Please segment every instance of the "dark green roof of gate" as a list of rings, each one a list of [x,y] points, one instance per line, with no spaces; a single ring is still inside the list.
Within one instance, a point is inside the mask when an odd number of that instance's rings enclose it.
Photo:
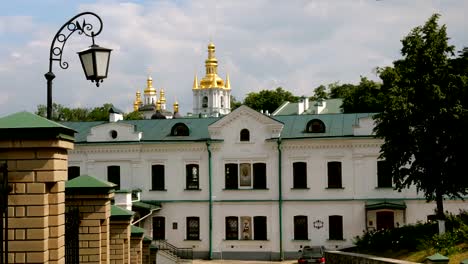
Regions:
[[[104,181],[88,175],[82,175],[66,182],[65,189],[66,194],[88,195],[92,195],[107,194],[113,192],[116,185],[110,182]]]
[[[111,205],[111,219],[130,219],[133,217],[134,213],[135,212],[130,211],[115,205]]]
[[[0,118],[0,135],[4,135],[8,138],[25,138],[29,139],[40,138],[59,138],[72,141],[74,140],[73,136],[74,130],[61,124],[42,117],[25,111],[16,113]]]
[[[358,124],[358,118],[369,117],[373,115],[369,113],[361,113],[357,114],[333,114],[270,116],[271,118],[285,124],[281,136],[283,139],[306,138],[348,137],[353,136],[353,127]],[[143,133],[140,142],[160,142],[201,141],[209,139],[208,126],[222,118],[178,118],[176,119],[162,119],[140,120],[123,120],[116,123],[130,124],[135,126],[135,130]],[[85,143],[92,127],[110,123],[102,120],[97,122],[62,122],[62,124],[77,131],[75,138],[75,143]],[[314,119],[319,119],[325,124],[325,133],[310,133],[306,132],[307,123]],[[178,123],[184,123],[189,129],[189,136],[171,136],[171,128]],[[112,142],[117,144],[120,142]]]

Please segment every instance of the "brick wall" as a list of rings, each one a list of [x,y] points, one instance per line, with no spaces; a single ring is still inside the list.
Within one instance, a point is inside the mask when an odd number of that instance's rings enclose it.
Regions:
[[[0,141],[0,160],[7,161],[9,182],[12,187],[12,191],[8,197],[9,231],[9,253],[8,258],[10,263],[64,263],[65,249],[64,251],[65,231],[64,224],[65,218],[64,214],[65,210],[65,182],[67,178],[67,149],[73,149],[73,142],[54,139],[50,140],[25,140],[14,139]]]
[[[130,263],[130,220],[124,221],[126,220],[119,220],[117,221],[111,220],[110,225],[110,263],[122,264],[126,264]]]

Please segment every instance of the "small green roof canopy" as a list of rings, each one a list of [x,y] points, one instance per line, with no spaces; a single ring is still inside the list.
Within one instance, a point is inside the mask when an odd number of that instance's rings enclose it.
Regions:
[[[128,220],[132,218],[134,214],[134,212],[130,211],[115,205],[111,205],[111,219],[113,220],[117,220],[121,219],[124,220]]]
[[[393,201],[381,200],[383,201],[378,201],[366,202],[366,207],[365,205],[366,210],[376,210],[385,209],[402,210],[406,209],[406,205],[404,201],[398,200]]]
[[[116,184],[101,180],[92,176],[86,175],[82,175],[71,180],[66,182],[66,194],[106,194],[115,188]]]
[[[433,255],[426,258],[426,259],[431,261],[434,262],[443,262],[448,263],[449,259],[449,258],[438,253],[437,253]]]
[[[10,138],[35,139],[44,139],[57,138],[70,141],[74,141],[74,133],[77,131],[58,123],[25,111],[12,114],[2,118],[0,118],[0,137],[7,139]]]
[[[133,225],[131,225],[131,236],[143,236],[144,234],[144,229]]]

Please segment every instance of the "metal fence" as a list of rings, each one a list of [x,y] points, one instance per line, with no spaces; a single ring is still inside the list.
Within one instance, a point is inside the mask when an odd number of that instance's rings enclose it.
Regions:
[[[66,207],[65,218],[65,264],[72,264],[79,263],[79,237],[80,215],[78,207]]]
[[[8,183],[8,172],[7,163],[3,162],[0,165],[0,221],[0,228],[2,231],[0,235],[1,246],[0,249],[0,263],[8,263],[8,195],[11,190],[11,188]]]

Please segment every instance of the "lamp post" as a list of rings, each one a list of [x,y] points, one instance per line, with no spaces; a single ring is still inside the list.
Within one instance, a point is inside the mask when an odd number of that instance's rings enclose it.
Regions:
[[[100,47],[94,43],[94,37],[100,34],[103,26],[101,18],[93,12],[84,12],[75,16],[65,23],[58,31],[54,37],[50,47],[49,70],[45,75],[47,82],[47,118],[52,119],[52,80],[56,77],[52,70],[53,61],[58,61],[59,65],[62,69],[68,69],[68,62],[62,61],[62,57],[64,46],[69,37],[76,31],[80,35],[84,35],[92,38],[92,44],[89,48],[78,53],[86,78],[92,82],[95,82],[97,87],[107,76],[111,49]],[[86,22],[85,16],[97,18],[98,24],[96,28],[94,28],[93,24]],[[83,19],[81,23],[77,20],[82,17]]]

